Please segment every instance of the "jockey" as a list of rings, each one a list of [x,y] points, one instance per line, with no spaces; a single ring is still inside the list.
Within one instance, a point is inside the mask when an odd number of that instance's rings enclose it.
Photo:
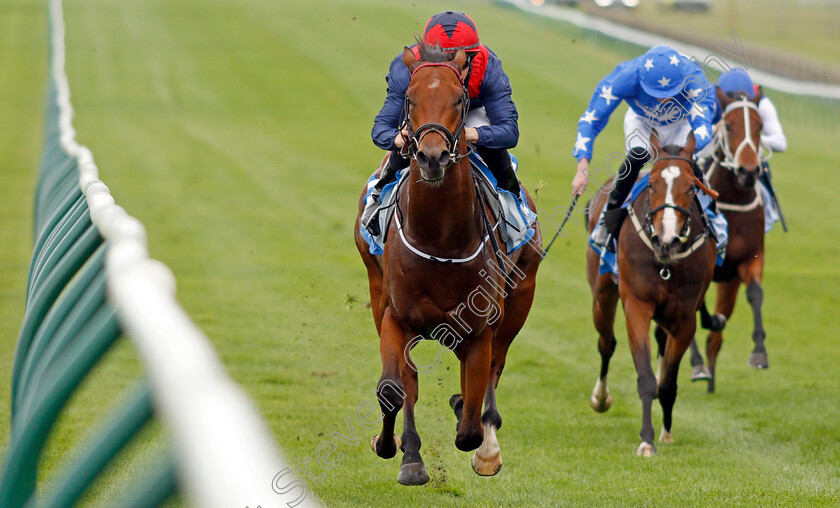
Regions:
[[[465,121],[465,138],[472,143],[495,177],[500,187],[519,195],[519,184],[507,150],[517,145],[519,135],[517,110],[511,98],[511,84],[496,54],[480,43],[474,22],[463,12],[447,11],[433,15],[426,24],[422,41],[426,45],[438,45],[451,53],[463,48],[468,56],[464,82],[470,97],[470,108]],[[382,169],[379,180],[367,201],[361,220],[362,225],[374,236],[379,234],[379,221],[375,219],[383,186],[394,179],[397,171],[408,166],[410,161],[399,155],[408,135],[407,129],[398,129],[404,117],[404,99],[411,77],[409,71],[404,64],[402,52],[392,61],[386,80],[388,87],[384,105],[375,119],[372,134],[373,141],[380,148],[391,151],[390,156]],[[418,54],[416,45],[413,50]]]
[[[622,206],[633,186],[641,169],[651,158],[649,140],[653,128],[658,134],[661,145],[684,145],[689,133],[693,130],[697,152],[712,140],[712,118],[716,109],[715,89],[707,80],[701,68],[669,46],[655,46],[635,59],[621,63],[598,84],[587,109],[580,118],[573,155],[578,161],[577,172],[571,185],[578,196],[584,192],[589,178],[589,164],[593,151],[594,140],[607,124],[611,114],[623,100],[630,105],[623,122],[627,154],[605,207],[603,227],[597,229],[601,237],[593,240],[600,245],[608,244],[607,233],[616,239],[627,212]],[[702,177],[702,173],[695,166],[695,173]]]
[[[786,137],[781,126],[776,109],[767,95],[764,94],[758,104],[758,112],[762,121],[761,142],[775,152],[784,152],[787,147]],[[736,68],[721,75],[718,81],[718,87],[729,96],[735,96],[741,93],[746,93],[750,98],[754,98],[759,86],[754,84],[746,71],[740,68]],[[717,123],[722,115],[722,111],[717,111],[713,122]]]

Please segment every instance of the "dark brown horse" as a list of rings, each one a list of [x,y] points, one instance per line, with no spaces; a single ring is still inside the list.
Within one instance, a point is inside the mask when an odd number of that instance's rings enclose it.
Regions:
[[[747,363],[754,368],[765,369],[769,367],[764,341],[765,337],[761,311],[763,292],[761,285],[764,262],[764,206],[761,194],[756,185],[762,170],[760,148],[762,123],[756,106],[763,96],[760,88],[752,99],[745,95],[731,97],[716,89],[720,105],[724,110],[721,123],[715,137],[716,151],[707,172],[710,184],[719,194],[718,206],[728,221],[728,244],[723,265],[715,268],[716,295],[715,312],[728,319],[732,314],[741,284],[746,286],[747,299],[752,309],[754,318],[753,339],[755,345]],[[708,392],[714,392],[716,360],[723,341],[722,331],[711,331],[707,339],[707,351],[709,375]],[[691,362],[696,373],[704,369],[702,357],[693,342]]]
[[[643,414],[638,455],[648,457],[656,453],[651,415],[652,400],[658,397],[663,411],[663,425],[659,440],[664,443],[671,443],[672,410],[676,398],[678,369],[681,359],[692,340],[696,329],[696,313],[711,282],[715,259],[715,241],[707,233],[703,212],[694,197],[697,181],[691,168],[695,134],[689,133],[686,147],[660,146],[655,132],[651,137],[654,158],[649,185],[629,206],[629,217],[621,228],[617,252],[619,272],[618,283],[608,274],[598,274],[599,257],[591,248],[587,248],[587,275],[593,294],[593,320],[599,335],[598,349],[602,359],[601,371],[590,401],[593,408],[600,413],[608,410],[612,402],[607,384],[609,362],[616,345],[613,329],[617,300],[621,298],[626,318],[630,348],[638,376],[637,387]],[[658,344],[658,372],[655,376],[651,365],[650,324],[656,322],[655,337]],[[597,223],[603,203],[595,203],[589,214],[588,229],[590,234]]]
[[[415,426],[414,410],[418,395],[418,371],[429,371],[431,367],[417,367],[409,352],[422,338],[438,340],[460,360],[461,393],[449,400],[458,418],[455,446],[462,451],[476,450],[471,463],[479,475],[496,475],[502,463],[495,432],[502,426],[494,395],[510,344],[523,326],[533,301],[536,274],[540,259],[539,249],[521,248],[509,257],[495,247],[499,244],[498,233],[488,223],[488,211],[476,191],[463,129],[469,101],[463,86],[466,58],[463,49],[451,57],[438,48],[421,47],[421,61],[407,48],[403,59],[412,76],[406,95],[411,160],[408,179],[399,191],[396,215],[390,225],[383,256],[372,256],[359,231],[359,218],[355,224],[355,241],[368,272],[372,311],[379,336],[383,369],[377,391],[383,417],[381,433],[372,439],[371,448],[381,458],[392,458],[400,447],[404,453],[398,480],[401,484],[418,485],[429,481],[420,453],[421,441]],[[395,419],[402,408],[404,419],[401,439],[394,434]],[[538,229],[533,245],[542,245]],[[358,206],[360,216],[364,205],[364,192]],[[531,196],[527,197],[530,208],[536,209]]]

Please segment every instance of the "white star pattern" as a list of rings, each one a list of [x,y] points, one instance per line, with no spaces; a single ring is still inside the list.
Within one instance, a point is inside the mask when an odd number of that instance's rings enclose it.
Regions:
[[[694,131],[696,136],[698,136],[702,139],[709,137],[708,131],[705,125],[703,125]]]
[[[644,66],[646,70],[649,70],[653,68],[654,66],[652,59],[647,59],[645,62]]]
[[[691,117],[691,121],[693,121],[699,116],[703,116],[706,110],[706,108],[700,104],[694,103],[689,113]]]
[[[586,143],[592,138],[583,137],[579,131],[577,134],[577,139],[575,145],[575,154],[579,150],[586,152],[587,148]]]
[[[677,66],[679,65],[679,61],[677,55],[675,54],[670,56],[670,64]]]
[[[703,90],[700,88],[696,88],[698,89],[693,89],[688,91],[688,99],[694,99],[698,97],[699,97]]]
[[[594,110],[590,111],[586,111],[582,117],[581,116],[580,121],[585,122],[590,124],[594,121],[598,120],[598,118],[594,116]]]
[[[658,80],[657,82],[663,87],[665,87],[669,85],[670,81],[670,79],[663,76],[662,79]]]
[[[618,100],[618,97],[614,96],[612,93],[613,86],[605,87],[607,86],[602,86],[602,90],[599,96],[605,99],[607,105],[610,105],[611,100]]]

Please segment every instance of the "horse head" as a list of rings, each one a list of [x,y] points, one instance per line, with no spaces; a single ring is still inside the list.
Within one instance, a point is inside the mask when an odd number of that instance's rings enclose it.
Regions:
[[[405,48],[403,59],[411,74],[411,80],[405,96],[405,112],[409,134],[408,151],[417,164],[422,180],[431,185],[441,185],[447,168],[467,155],[466,142],[462,137],[464,130],[464,120],[469,107],[469,98],[462,81],[466,72],[467,57],[464,49],[450,54],[439,47],[419,44],[419,60],[410,48]]]
[[[763,96],[763,91],[759,88],[752,99],[744,92],[733,95],[729,95],[716,88],[716,93],[720,104],[723,109],[721,127],[721,145],[724,161],[720,164],[733,172],[739,185],[746,188],[752,188],[760,174],[761,168],[761,142],[760,137],[762,124],[757,105]]]
[[[688,240],[693,202],[695,178],[692,159],[695,147],[695,138],[693,132],[689,132],[685,147],[670,145],[661,147],[657,134],[654,130],[650,139],[653,152],[657,156],[650,172],[646,224],[650,237],[651,246],[657,258],[663,262],[668,262]]]

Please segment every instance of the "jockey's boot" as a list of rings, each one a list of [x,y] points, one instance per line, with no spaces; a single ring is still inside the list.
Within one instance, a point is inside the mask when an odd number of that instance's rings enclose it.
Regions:
[[[605,238],[604,244],[610,252],[615,252],[622,224],[627,214],[627,209],[622,207],[625,200],[632,190],[641,169],[650,159],[648,151],[641,147],[634,147],[629,152],[616,179],[615,185],[610,194],[604,214],[604,229],[615,242],[610,241],[609,237]]]
[[[483,147],[478,147],[477,152],[485,162],[497,181],[497,186],[512,193],[519,199],[520,187],[516,173],[513,168],[512,162],[509,153],[506,149],[494,149]]]
[[[381,232],[378,217],[379,213],[380,198],[383,188],[395,178],[397,171],[391,161],[391,156],[386,161],[380,173],[380,178],[374,187],[366,202],[360,221],[363,227],[365,227],[372,236],[378,236]]]

